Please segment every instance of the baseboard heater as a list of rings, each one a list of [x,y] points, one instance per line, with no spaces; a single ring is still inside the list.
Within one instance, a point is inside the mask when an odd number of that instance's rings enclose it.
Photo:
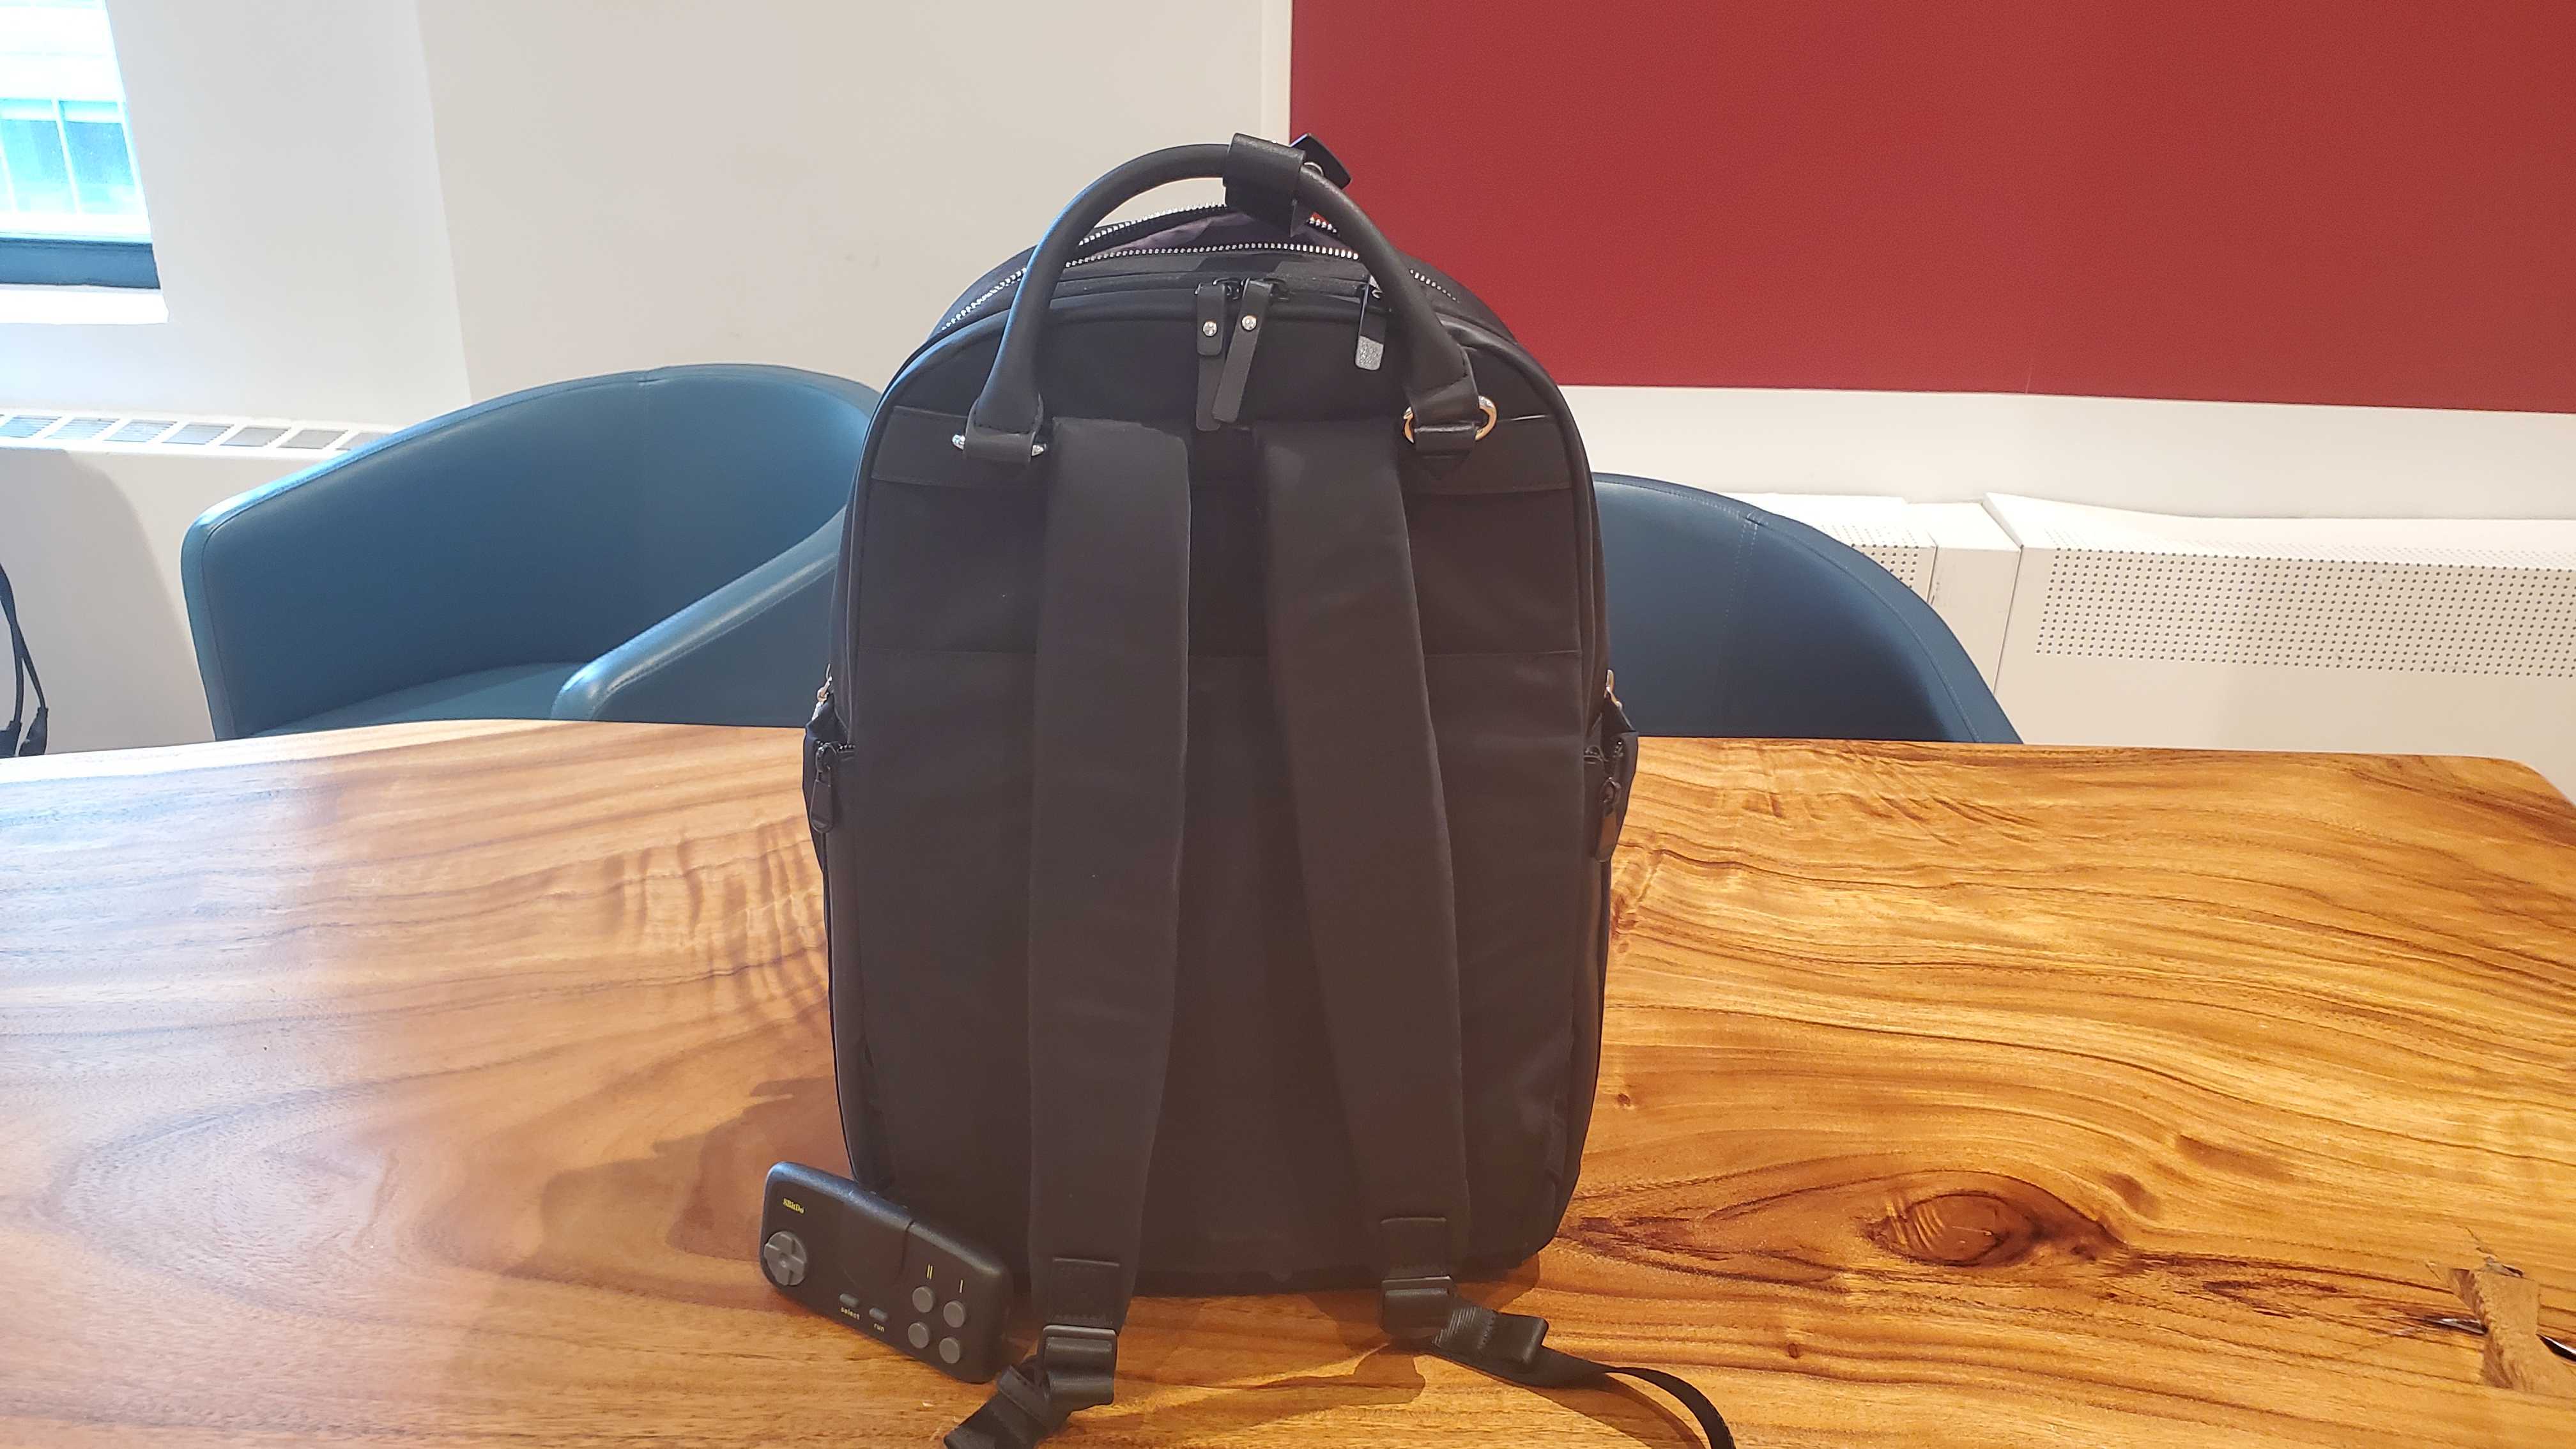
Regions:
[[[1993,494],[1985,505],[2022,551],[1997,677],[1999,699],[2031,741],[2492,755],[2526,761],[2564,788],[2576,785],[2576,520],[2213,519],[2149,514]]]

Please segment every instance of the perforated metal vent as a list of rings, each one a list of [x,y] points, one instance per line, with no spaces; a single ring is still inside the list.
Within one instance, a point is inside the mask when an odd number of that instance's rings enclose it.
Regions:
[[[226,418],[183,418],[166,414],[125,416],[54,409],[0,409],[0,446],[82,451],[173,453],[208,453],[219,449],[290,455],[336,454],[356,450],[384,437],[389,429],[376,425]]]
[[[2576,560],[2512,549],[2391,549],[2392,556],[2368,560],[2071,549],[2051,561],[2034,644],[2040,654],[2393,671],[2576,678]]]
[[[1931,585],[1936,549],[1911,531],[1868,524],[1833,521],[1816,525],[1823,531],[1873,560],[1918,594],[1927,594]]]
[[[1871,558],[1915,592],[1928,595],[1934,579],[1940,539],[1911,518],[1905,501],[1895,496],[1743,493],[1734,495],[1742,501],[1813,528]]]

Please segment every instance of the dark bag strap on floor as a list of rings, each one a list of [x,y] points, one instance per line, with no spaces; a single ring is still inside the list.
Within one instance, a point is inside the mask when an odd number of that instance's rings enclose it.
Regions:
[[[13,704],[12,714],[6,726],[0,728],[0,759],[43,754],[47,741],[49,712],[46,697],[31,654],[21,630],[12,587],[5,570],[0,570],[0,619],[4,619],[9,638]],[[32,720],[25,713],[26,697],[31,687],[36,701]]]

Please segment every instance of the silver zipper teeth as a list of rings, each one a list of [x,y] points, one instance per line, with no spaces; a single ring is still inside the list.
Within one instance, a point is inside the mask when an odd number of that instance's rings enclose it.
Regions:
[[[1155,248],[1119,248],[1069,262],[1065,270],[1099,261],[1148,255],[1193,254],[1245,251],[1291,251],[1361,260],[1355,250],[1305,243],[1241,243]],[[1025,278],[1028,268],[1024,266],[1012,272],[946,319],[937,330],[944,331],[958,324],[987,302]],[[1463,305],[1464,301],[1440,283],[1416,270],[1406,269],[1416,281]]]
[[[1123,221],[1105,223],[1086,232],[1077,246],[1088,243],[1111,232],[1146,223],[1157,222],[1206,209],[1202,207],[1182,207]],[[952,325],[1003,289],[1025,276],[1028,269],[1024,266],[1007,275],[940,325],[942,329]]]

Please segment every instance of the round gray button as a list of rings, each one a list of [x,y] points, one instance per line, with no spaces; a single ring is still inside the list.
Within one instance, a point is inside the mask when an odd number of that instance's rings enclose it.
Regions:
[[[928,1326],[921,1322],[914,1322],[906,1329],[907,1340],[915,1349],[928,1346],[930,1335]]]
[[[944,1337],[939,1340],[937,1351],[943,1362],[953,1365],[959,1362],[962,1355],[962,1348],[958,1339],[951,1337]]]
[[[926,1314],[932,1310],[936,1301],[934,1291],[928,1286],[918,1286],[912,1291],[911,1302],[916,1311]]]
[[[941,1317],[948,1327],[962,1327],[966,1317],[966,1308],[962,1301],[953,1301],[944,1305],[941,1310]]]
[[[761,1257],[767,1274],[778,1285],[791,1287],[800,1284],[805,1278],[809,1260],[807,1247],[797,1235],[789,1231],[781,1230],[771,1235],[763,1245]]]

